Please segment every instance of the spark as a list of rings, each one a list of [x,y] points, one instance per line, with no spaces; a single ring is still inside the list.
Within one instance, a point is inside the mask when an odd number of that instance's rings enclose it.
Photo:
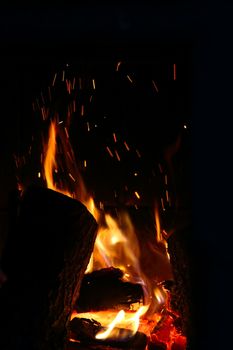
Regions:
[[[38,178],[41,178],[41,174],[42,173],[38,172]]]
[[[130,149],[126,141],[124,141],[124,145],[126,148],[128,152]]]
[[[90,125],[88,121],[87,123],[87,127],[88,133],[90,130]]]
[[[168,184],[167,175],[166,173],[165,175],[165,184],[167,185]]]
[[[81,105],[81,116],[85,115],[84,114],[84,105]]]
[[[183,127],[185,128],[183,129],[187,129],[187,125],[185,123]]]
[[[166,199],[168,203],[169,201],[169,194],[167,189],[166,191]]]
[[[117,198],[117,191],[114,191],[114,197]]]
[[[134,176],[138,176],[138,173],[136,172],[135,171]]]
[[[65,128],[65,131],[67,139],[69,139],[69,136],[67,128],[65,126],[64,130]]]
[[[84,160],[84,165],[85,169],[87,166],[87,162],[88,161]]]
[[[139,199],[140,199],[140,196],[138,192],[136,191],[134,191],[135,196]]]
[[[119,161],[121,160],[119,155],[116,149],[115,152],[118,162]]]
[[[136,149],[136,153],[139,158],[141,158],[141,156],[140,152]]]
[[[107,146],[106,148],[111,157],[115,157],[114,156],[109,147]]]
[[[76,182],[76,181],[72,174],[70,173],[68,174],[71,179],[75,182]]]
[[[52,84],[53,87],[54,85],[56,80],[57,74],[58,73],[55,73]]]
[[[70,81],[66,79],[66,84],[67,90],[70,95],[71,92],[71,85]]]
[[[161,201],[162,209],[165,210],[163,198],[161,196]]]
[[[159,92],[158,88],[154,80],[152,80],[152,83],[157,93]]]
[[[91,103],[93,96],[94,95],[91,95],[89,101]]]
[[[116,134],[114,133],[113,132],[113,137],[115,144],[117,141]]]
[[[176,65],[174,62],[173,67],[173,80],[176,80]]]
[[[132,78],[128,75],[127,76],[128,79],[132,84],[133,82]]]
[[[65,70],[63,70],[62,75],[62,80],[64,83],[65,75]]]
[[[59,121],[58,124],[61,124],[65,121],[61,120],[63,121]]]
[[[94,91],[96,88],[95,83],[95,79],[92,79],[92,83]]]
[[[119,71],[119,68],[122,62],[120,60],[117,64],[116,69],[116,71]]]

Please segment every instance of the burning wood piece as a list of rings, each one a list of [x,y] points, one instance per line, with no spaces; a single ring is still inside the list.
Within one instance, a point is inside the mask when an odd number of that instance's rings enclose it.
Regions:
[[[101,345],[101,349],[107,348],[111,347],[115,349],[126,349],[145,350],[147,343],[147,337],[144,333],[138,332],[134,334],[131,330],[114,327],[112,335],[111,333],[107,338],[103,339],[99,339],[95,338],[100,331],[104,331],[107,329],[101,326],[100,323],[93,320],[78,318],[74,318],[69,325],[69,334],[71,339],[79,341],[81,345],[85,345],[87,349],[95,349],[95,346]]]
[[[9,239],[3,259],[3,267],[8,279],[1,289],[0,307],[1,311],[0,318],[0,325],[1,331],[0,346],[1,350],[14,350],[18,349],[31,350],[42,350],[50,349],[63,350],[67,331],[66,330],[75,302],[79,294],[80,285],[92,252],[97,230],[97,223],[84,205],[78,201],[51,190],[39,188],[30,188],[24,192],[19,202],[18,213],[14,226],[9,234]]]
[[[139,303],[143,298],[143,290],[141,285],[122,281],[123,273],[120,269],[111,267],[112,268],[106,268],[99,270],[93,272],[85,275],[82,281],[80,290],[80,294],[76,304],[76,308],[78,312],[83,312],[93,310],[103,310],[111,308],[125,308],[129,309],[133,303]]]

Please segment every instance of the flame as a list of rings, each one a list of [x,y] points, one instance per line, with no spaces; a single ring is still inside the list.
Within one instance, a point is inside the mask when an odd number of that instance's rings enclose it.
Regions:
[[[157,206],[155,206],[155,221],[156,231],[156,235],[155,239],[157,243],[164,247],[164,249],[166,253],[168,259],[170,262],[170,256],[168,250],[168,244],[166,240],[162,231],[161,230],[160,219],[159,214],[159,210]]]
[[[111,339],[122,339],[133,336],[138,330],[143,332],[149,336],[157,323],[161,320],[161,313],[156,312],[158,306],[166,307],[168,298],[165,290],[149,279],[142,270],[140,264],[140,248],[134,226],[128,213],[123,211],[114,216],[101,210],[96,207],[94,199],[87,191],[79,171],[75,164],[72,148],[69,142],[69,135],[65,126],[62,134],[60,124],[53,120],[50,125],[48,136],[48,142],[44,146],[44,163],[43,172],[40,176],[45,179],[48,188],[68,196],[75,198],[83,203],[94,217],[98,224],[98,231],[92,255],[86,270],[86,274],[99,269],[110,267],[119,268],[123,273],[123,279],[132,283],[141,283],[144,292],[143,305],[137,304],[136,311],[130,310],[111,310],[81,314],[73,313],[71,319],[75,317],[94,319],[107,329],[97,333],[95,338],[100,340],[111,337]],[[72,181],[72,186],[75,186],[74,191],[68,190],[66,184],[60,181],[58,185],[54,179],[54,173],[58,174],[59,170],[59,161],[57,152],[58,144],[57,146],[58,137],[63,149],[63,155],[67,169],[67,177],[68,181]],[[155,211],[155,242],[169,258],[167,250],[167,242],[161,228],[158,208],[156,206]],[[172,336],[173,327],[170,332],[171,337],[175,338],[176,334]],[[139,198],[139,194],[135,190],[135,195]]]
[[[49,133],[48,142],[46,146],[45,144],[44,151],[45,155],[44,166],[44,174],[46,182],[48,188],[61,193],[70,197],[72,197],[71,193],[69,191],[60,189],[57,187],[54,181],[53,174],[56,169],[57,169],[56,154],[57,145],[56,140],[57,130],[55,121],[52,121],[49,129]]]
[[[111,336],[118,338],[125,338],[124,332],[120,332],[115,328],[117,325],[125,329],[129,329],[133,332],[129,335],[133,336],[137,331],[139,327],[140,321],[139,322],[140,316],[141,316],[147,311],[148,307],[149,306],[141,306],[138,311],[134,313],[131,316],[128,312],[128,315],[124,310],[120,310],[116,316],[107,328],[107,330],[103,332],[98,332],[96,336],[95,335],[96,339],[105,339]]]

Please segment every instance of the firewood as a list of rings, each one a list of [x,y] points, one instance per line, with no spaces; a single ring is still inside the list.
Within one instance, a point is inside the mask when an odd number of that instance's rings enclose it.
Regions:
[[[104,331],[107,329],[99,324],[99,323],[93,320],[79,318],[75,318],[69,323],[69,328],[70,332],[69,335],[71,339],[79,341],[81,345],[85,345],[87,349],[92,349],[93,346],[102,346],[101,349],[104,349],[104,347],[108,346],[118,349],[129,349],[142,350],[146,348],[147,342],[147,337],[144,333],[140,332],[133,333],[131,330],[115,327],[112,335],[105,339],[95,339],[96,334],[100,331]]]
[[[1,332],[0,343],[1,350],[42,350],[63,349],[67,331],[66,329],[76,300],[79,294],[80,285],[92,252],[97,231],[97,222],[82,203],[52,190],[32,187],[27,189],[23,194],[18,204],[18,215],[12,229],[9,233],[9,237],[3,257],[3,267],[8,279],[1,289],[0,308],[1,306],[0,323]]]
[[[122,278],[124,273],[119,269],[111,267],[112,268],[106,268],[99,270],[93,272],[85,275],[82,281],[80,290],[80,294],[75,307],[78,312],[84,312],[92,310],[92,311],[103,310],[111,308],[122,308],[129,309],[131,304],[136,303],[142,301],[143,297],[143,290],[141,285],[123,281]]]

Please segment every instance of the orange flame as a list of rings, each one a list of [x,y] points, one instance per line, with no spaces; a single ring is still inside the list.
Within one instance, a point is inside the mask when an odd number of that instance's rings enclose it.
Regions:
[[[44,168],[44,172],[46,183],[48,188],[66,195],[70,197],[72,197],[71,193],[69,191],[60,189],[56,186],[55,181],[54,183],[53,173],[57,167],[56,156],[56,150],[57,146],[56,141],[56,136],[57,132],[56,125],[55,121],[52,121],[50,126],[49,133],[48,143],[45,147],[45,153]]]
[[[133,224],[128,213],[124,212],[119,213],[116,218],[111,215],[96,207],[94,199],[88,193],[86,189],[80,173],[74,165],[73,151],[67,136],[67,130],[62,134],[56,121],[52,121],[49,130],[48,142],[44,147],[44,161],[43,174],[48,188],[68,196],[73,197],[82,202],[94,217],[98,224],[98,229],[97,236],[92,255],[86,271],[88,273],[101,268],[110,267],[120,268],[124,275],[124,280],[141,284],[144,292],[144,305],[137,304],[136,311],[114,310],[81,314],[73,313],[71,319],[75,317],[94,319],[107,329],[97,334],[95,339],[105,339],[109,337],[118,338],[123,338],[130,335],[126,332],[122,332],[122,328],[129,330],[134,334],[139,330],[143,330],[145,334],[149,335],[152,330],[161,318],[161,314],[155,311],[157,305],[165,305],[167,302],[167,296],[165,291],[157,285],[152,283],[145,275],[140,266],[140,248]],[[68,181],[72,181],[72,185],[77,187],[72,192],[60,184],[61,182],[57,185],[54,179],[54,173],[58,172],[57,140],[60,136],[67,168],[68,172]],[[155,210],[155,221],[156,231],[155,242],[160,245],[167,254],[167,243],[161,230],[159,212],[157,208]],[[139,194],[135,191],[135,195]]]

